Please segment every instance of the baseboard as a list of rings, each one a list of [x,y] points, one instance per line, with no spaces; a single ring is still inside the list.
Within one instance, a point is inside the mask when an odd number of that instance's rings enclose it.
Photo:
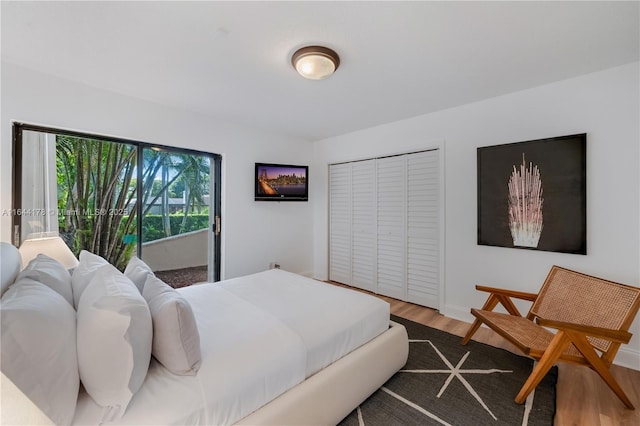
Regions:
[[[474,319],[470,312],[470,309],[452,305],[445,305],[445,309],[440,309],[440,312],[447,317],[458,320],[471,323]]]
[[[623,345],[618,352],[617,356],[616,356],[613,364],[635,370],[640,371],[640,352],[627,346]],[[444,315],[450,318],[470,323],[475,319],[470,313],[470,309],[451,305],[445,305],[445,309],[441,309],[440,312]]]
[[[614,364],[631,369],[635,370],[640,371],[640,352],[624,346],[622,346],[619,351],[614,361]]]

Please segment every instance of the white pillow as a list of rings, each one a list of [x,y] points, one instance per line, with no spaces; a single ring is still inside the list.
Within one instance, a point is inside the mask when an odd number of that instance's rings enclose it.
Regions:
[[[146,376],[151,356],[152,332],[151,316],[147,304],[133,283],[114,267],[110,265],[104,265],[97,270],[83,294],[78,307],[77,349],[80,378],[86,391],[98,405],[104,407],[103,421],[115,421],[123,415],[132,397],[142,384]]]
[[[14,283],[15,280],[22,268],[22,258],[17,248],[11,244],[4,242],[0,242],[0,296],[4,293],[9,286]]]
[[[74,306],[76,310],[78,309],[80,298],[85,289],[93,277],[99,267],[110,264],[105,259],[99,256],[85,250],[82,250],[79,256],[79,264],[73,272],[72,277],[72,287],[74,303]]]
[[[129,261],[125,269],[124,274],[129,279],[134,283],[141,293],[142,292],[148,275],[156,276],[155,275],[149,266],[143,261],[134,255]]]
[[[30,278],[41,283],[46,285],[65,298],[70,305],[74,307],[73,300],[72,287],[71,280],[71,276],[66,268],[58,261],[50,257],[43,254],[38,254],[36,258],[32,259],[24,270],[20,274],[17,278]]]
[[[1,301],[1,344],[0,342],[2,372],[8,377],[56,424],[70,424],[73,420],[79,389],[79,379],[76,349],[76,315],[74,310],[62,296],[47,286],[28,278],[20,278],[6,292]]]
[[[179,375],[195,375],[200,367],[201,359],[200,338],[192,309],[187,300],[174,289],[156,277],[149,275],[144,286],[143,295],[148,302],[151,313],[153,325],[153,340],[152,353],[154,357],[170,371]]]

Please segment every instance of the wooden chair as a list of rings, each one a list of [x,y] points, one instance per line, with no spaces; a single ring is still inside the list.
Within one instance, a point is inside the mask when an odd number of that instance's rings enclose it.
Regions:
[[[463,339],[462,344],[467,344],[482,322],[519,348],[524,353],[539,361],[514,400],[521,405],[557,360],[586,365],[595,370],[629,409],[635,408],[613,376],[609,369],[622,343],[628,343],[632,335],[628,331],[640,307],[640,288],[612,282],[559,267],[553,266],[538,294],[476,286],[477,290],[489,292],[489,296],[481,310],[470,309],[476,319]],[[533,303],[526,317],[522,317],[511,298],[527,300]],[[508,314],[491,311],[499,304],[503,305]],[[555,334],[546,328],[555,329]]]

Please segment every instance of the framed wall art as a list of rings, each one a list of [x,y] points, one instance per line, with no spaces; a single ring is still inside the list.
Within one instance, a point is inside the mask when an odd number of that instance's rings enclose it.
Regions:
[[[572,135],[500,145],[481,147],[477,148],[477,161],[478,245],[486,245],[579,254],[586,254],[586,134]]]

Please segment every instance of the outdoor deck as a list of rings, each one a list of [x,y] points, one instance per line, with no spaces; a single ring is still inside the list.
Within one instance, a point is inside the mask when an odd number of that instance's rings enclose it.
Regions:
[[[164,271],[158,271],[154,274],[163,281],[174,288],[178,288],[201,282],[207,282],[207,266],[198,266],[194,267]]]

